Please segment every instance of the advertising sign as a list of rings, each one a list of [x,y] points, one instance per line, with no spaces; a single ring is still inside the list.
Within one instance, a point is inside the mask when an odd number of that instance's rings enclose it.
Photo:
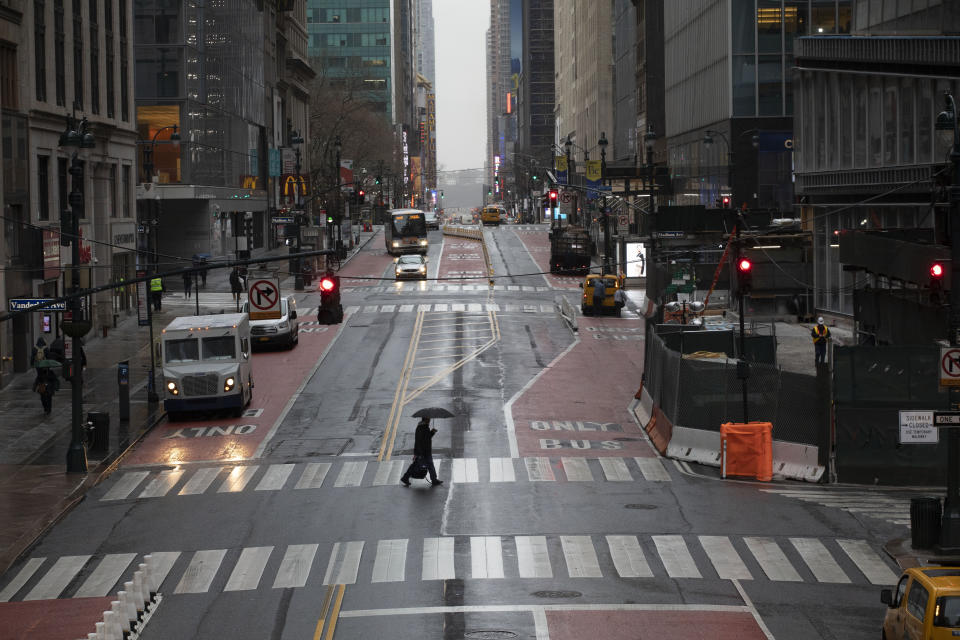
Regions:
[[[43,278],[47,280],[59,278],[60,273],[60,236],[59,231],[45,230],[42,233],[43,259]]]
[[[646,277],[646,264],[645,245],[639,242],[625,243],[627,264],[626,267],[626,278],[641,278]]]
[[[899,444],[936,444],[938,440],[938,431],[934,426],[934,411],[921,411],[909,410],[907,411],[899,411]]]

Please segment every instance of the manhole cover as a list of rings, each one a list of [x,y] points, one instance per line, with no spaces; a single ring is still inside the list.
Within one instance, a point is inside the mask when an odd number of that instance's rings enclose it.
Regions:
[[[542,598],[552,598],[556,599],[567,598],[574,598],[581,597],[582,593],[575,591],[560,591],[546,590],[544,591],[538,591],[531,594],[532,596]]]
[[[651,505],[635,503],[625,505],[625,508],[629,509],[648,510],[652,510],[658,508],[654,505]]]
[[[506,638],[514,638],[518,637],[516,633],[510,631],[500,630],[477,630],[477,631],[464,632],[464,638],[472,640],[500,640]]]
[[[302,439],[286,439],[280,441],[267,452],[267,456],[282,458],[300,458],[324,456],[337,456],[350,444],[350,439],[328,438],[313,439],[307,438]]]

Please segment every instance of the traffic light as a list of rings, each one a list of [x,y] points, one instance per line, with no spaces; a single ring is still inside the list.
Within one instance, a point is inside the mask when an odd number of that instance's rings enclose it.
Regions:
[[[334,219],[332,215],[333,214],[327,214],[326,218],[326,222],[328,225],[333,224]]]
[[[941,300],[941,294],[943,283],[943,279],[945,272],[945,267],[941,262],[936,262],[931,265],[929,270],[930,278],[929,288],[930,290],[930,301],[934,304],[940,304]]]
[[[319,284],[319,288],[321,296],[321,302],[317,312],[318,322],[322,324],[336,324],[341,322],[343,318],[343,311],[341,303],[340,290],[340,278],[329,271],[321,277]]]
[[[750,292],[752,285],[752,274],[753,264],[751,260],[744,256],[740,256],[736,262],[737,271],[738,289],[741,294],[746,294]]]
[[[358,191],[357,196],[357,204],[364,204],[365,200],[365,191],[361,189],[361,190]]]
[[[62,209],[60,217],[60,245],[66,247],[71,245],[71,240],[73,236],[73,223],[72,212],[68,209]]]
[[[549,193],[549,199],[551,206],[555,206],[557,204],[558,198],[558,192],[555,190],[550,190]]]
[[[729,196],[724,196],[722,199],[721,204],[722,202],[722,208],[726,209],[730,208],[731,200]]]
[[[380,185],[382,183],[382,179],[381,176],[377,175],[375,179],[375,183],[376,185]]]

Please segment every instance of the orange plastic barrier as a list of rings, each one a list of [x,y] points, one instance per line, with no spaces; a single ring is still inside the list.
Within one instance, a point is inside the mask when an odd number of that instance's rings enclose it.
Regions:
[[[721,426],[721,468],[723,477],[732,476],[750,477],[762,481],[770,481],[772,477],[772,422],[750,422],[748,423],[726,423]]]

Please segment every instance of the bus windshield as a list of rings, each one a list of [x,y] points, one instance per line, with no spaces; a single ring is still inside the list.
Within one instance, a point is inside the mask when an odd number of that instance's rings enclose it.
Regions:
[[[393,216],[393,227],[394,235],[403,237],[406,236],[426,236],[426,231],[425,220],[423,214],[401,214]]]

